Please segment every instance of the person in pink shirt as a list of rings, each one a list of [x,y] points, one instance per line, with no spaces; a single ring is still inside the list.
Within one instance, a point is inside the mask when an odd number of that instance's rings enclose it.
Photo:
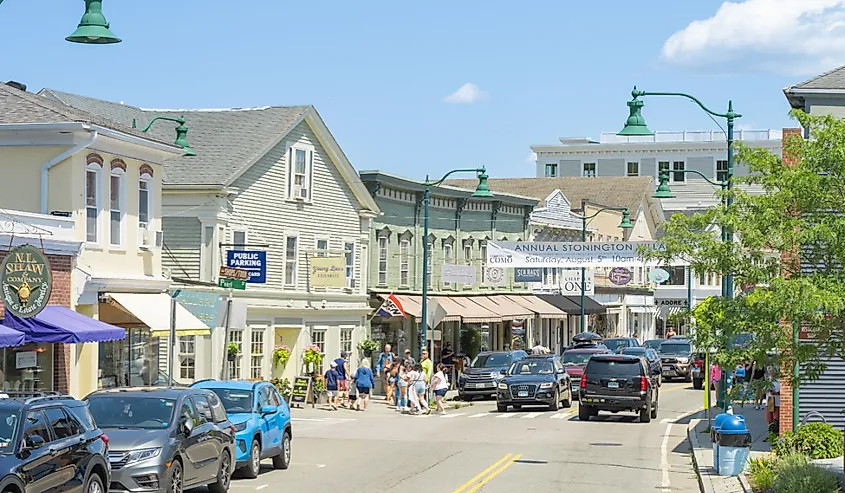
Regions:
[[[722,372],[720,368],[717,364],[712,364],[710,371],[710,380],[714,387],[716,395],[719,396],[719,383],[722,377]]]

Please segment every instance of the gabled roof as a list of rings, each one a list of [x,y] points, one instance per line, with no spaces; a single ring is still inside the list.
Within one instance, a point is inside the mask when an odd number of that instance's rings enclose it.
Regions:
[[[44,88],[39,94],[44,99],[53,99],[111,120],[131,125],[134,118],[138,127],[145,127],[155,116],[177,117],[184,116],[188,130],[187,140],[197,156],[182,156],[165,161],[166,186],[198,186],[227,187],[280,142],[301,122],[307,121],[334,163],[346,180],[362,207],[372,211],[378,211],[378,207],[363,185],[354,169],[313,106],[272,106],[253,108],[166,110],[147,109]],[[149,133],[163,139],[174,140],[176,123],[160,121],[151,126]]]
[[[786,88],[783,91],[792,108],[801,109],[803,110],[805,105],[804,96],[808,94],[817,93],[842,94],[845,90],[845,65],[843,65],[804,81]]]
[[[179,147],[173,144],[173,140],[163,140],[154,135],[146,134],[101,116],[89,113],[58,101],[50,100],[40,96],[8,85],[0,82],[0,124],[60,123],[66,123],[81,122],[109,129],[159,144],[164,144],[179,150]]]

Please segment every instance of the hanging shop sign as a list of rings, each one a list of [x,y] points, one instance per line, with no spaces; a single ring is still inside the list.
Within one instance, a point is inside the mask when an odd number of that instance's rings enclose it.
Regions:
[[[346,287],[347,283],[346,276],[346,259],[343,257],[310,257],[309,262],[309,273],[310,277],[309,281],[311,287]]]
[[[51,265],[45,255],[35,246],[27,244],[12,248],[5,257],[0,268],[0,290],[2,290],[2,299],[5,310],[20,318],[32,318],[39,314],[48,304],[52,287]]]
[[[248,276],[247,283],[266,283],[266,252],[262,251],[231,250],[227,252],[227,266],[232,268],[244,270],[248,271]]]
[[[506,274],[504,268],[500,267],[490,266],[484,266],[485,275],[484,280],[484,285],[489,286],[502,286],[506,285]]]
[[[514,282],[542,282],[542,268],[514,268]]]
[[[562,295],[580,295],[582,291],[581,270],[566,270],[561,272],[559,287]],[[594,295],[594,272],[591,270],[585,270],[584,283],[584,295]]]
[[[212,329],[218,327],[219,306],[219,295],[213,293],[185,290],[181,290],[176,297],[177,302],[198,319],[204,323],[207,327]]]
[[[443,283],[455,283],[472,284],[475,282],[476,274],[476,268],[473,266],[462,265],[444,264],[441,269],[441,278]]]
[[[667,281],[670,277],[670,273],[664,269],[659,267],[649,271],[648,276],[649,281],[657,284],[661,284]]]
[[[620,265],[656,265],[657,260],[647,260],[638,253],[641,247],[664,249],[663,245],[657,242],[487,242],[487,263],[492,266],[509,267],[559,267],[563,268],[582,267],[612,267]],[[679,261],[676,265],[685,265]]]
[[[234,268],[225,266],[221,266],[219,270],[219,278],[226,278],[236,280],[241,280],[245,281],[249,279],[249,271],[242,269]]]
[[[685,298],[661,298],[655,297],[654,300],[655,306],[660,307],[666,307],[671,308],[675,307],[684,308],[688,306],[687,299]]]
[[[628,284],[632,279],[633,275],[631,270],[627,268],[622,267],[618,267],[611,270],[608,274],[608,278],[610,282],[616,285],[623,286]]]

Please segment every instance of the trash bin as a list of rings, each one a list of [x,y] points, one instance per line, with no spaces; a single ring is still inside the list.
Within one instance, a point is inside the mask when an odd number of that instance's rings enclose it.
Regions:
[[[718,473],[722,476],[737,476],[742,473],[750,457],[751,435],[742,416],[734,416],[722,421],[718,434]]]
[[[734,415],[727,413],[722,413],[714,417],[710,432],[710,439],[713,449],[713,468],[718,474],[719,470],[718,436],[719,430],[726,419],[727,419]]]

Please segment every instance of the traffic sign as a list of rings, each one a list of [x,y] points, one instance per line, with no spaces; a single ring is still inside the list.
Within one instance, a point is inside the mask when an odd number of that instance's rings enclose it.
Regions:
[[[225,278],[219,278],[218,282],[218,286],[222,288],[228,289],[245,290],[246,282],[245,280],[241,280]]]

